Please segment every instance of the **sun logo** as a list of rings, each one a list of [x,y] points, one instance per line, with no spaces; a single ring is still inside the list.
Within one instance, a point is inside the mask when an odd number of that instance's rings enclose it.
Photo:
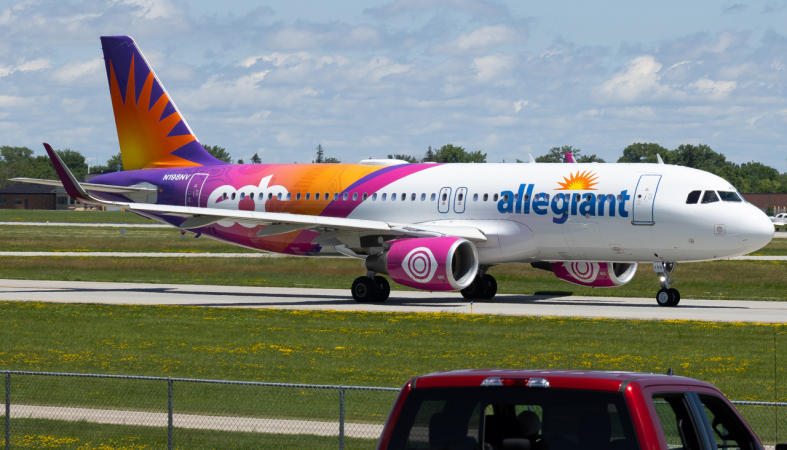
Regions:
[[[599,184],[594,180],[597,180],[597,176],[591,172],[584,171],[574,174],[570,174],[569,178],[564,177],[564,182],[557,182],[562,187],[556,190],[597,190],[591,186]]]

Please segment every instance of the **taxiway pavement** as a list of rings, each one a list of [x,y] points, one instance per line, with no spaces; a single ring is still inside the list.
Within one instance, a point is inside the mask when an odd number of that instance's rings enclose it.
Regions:
[[[644,319],[665,319],[711,321],[781,323],[787,322],[787,302],[683,299],[678,307],[658,307],[653,297],[639,298],[499,294],[495,299],[471,304],[457,293],[437,293],[406,291],[392,291],[389,300],[380,304],[359,304],[352,300],[349,290],[198,285],[16,280],[0,280],[0,301],[31,301],[77,303],[164,305],[184,305],[204,307],[268,308],[318,310],[412,312],[443,312],[463,314],[483,314]]]

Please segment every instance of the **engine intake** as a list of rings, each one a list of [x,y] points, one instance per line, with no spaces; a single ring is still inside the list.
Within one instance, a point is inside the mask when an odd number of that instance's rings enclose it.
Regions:
[[[433,238],[422,238],[400,239],[393,241],[389,250],[381,254],[369,256],[366,260],[366,266],[368,270],[389,275],[393,281],[412,288],[435,291],[448,291],[464,289],[472,283],[478,271],[478,254],[474,245],[469,240],[453,237],[437,237]]]
[[[621,286],[632,280],[637,268],[637,263],[616,263],[598,262],[570,261],[566,262],[551,263],[552,270],[556,276],[562,280],[575,284],[583,286],[598,287],[610,287]]]

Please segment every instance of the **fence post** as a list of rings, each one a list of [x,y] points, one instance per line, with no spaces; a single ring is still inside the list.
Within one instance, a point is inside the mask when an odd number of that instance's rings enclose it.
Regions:
[[[339,389],[339,407],[339,450],[344,450],[344,439],[345,431],[344,427],[345,423],[345,390],[342,386]]]
[[[10,372],[6,372],[5,375],[5,428],[4,432],[5,440],[5,450],[10,450],[10,414],[11,398],[10,394],[11,384],[11,376]]]
[[[170,378],[168,378],[168,450],[173,450],[173,380]]]

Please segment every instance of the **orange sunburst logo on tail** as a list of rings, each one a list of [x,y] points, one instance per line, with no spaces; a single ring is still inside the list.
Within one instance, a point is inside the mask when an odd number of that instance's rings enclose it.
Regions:
[[[579,171],[575,174],[570,174],[569,178],[564,177],[564,182],[557,181],[561,188],[555,190],[597,190],[591,186],[599,184],[595,181],[598,177],[594,173],[586,171],[580,173]]]
[[[138,101],[135,92],[135,85],[139,80],[135,79],[135,62],[132,56],[124,102],[115,74],[114,66],[110,64],[110,88],[124,169],[129,170],[148,168],[163,168],[197,166],[201,165],[170,154],[174,151],[196,139],[192,134],[171,136],[169,134],[182,119],[179,113],[175,112],[163,118],[161,116],[170,101],[166,93],[161,95],[152,107],[148,108],[154,77],[152,70],[145,79]]]

